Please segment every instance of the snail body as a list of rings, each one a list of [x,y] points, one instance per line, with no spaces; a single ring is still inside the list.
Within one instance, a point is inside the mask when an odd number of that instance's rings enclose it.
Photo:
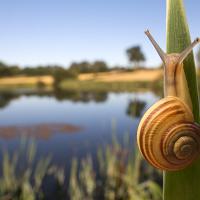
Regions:
[[[180,54],[171,54],[167,55],[161,50],[148,31],[146,33],[156,49],[164,63],[165,72],[164,73],[164,89],[165,97],[157,102],[150,108],[147,111],[142,118],[139,125],[137,133],[137,140],[139,148],[143,156],[150,164],[159,169],[169,171],[174,171],[183,169],[188,166],[196,160],[200,154],[200,126],[194,122],[194,119],[192,111],[192,105],[183,67],[183,60],[190,52],[195,44],[199,42],[199,40],[195,40],[187,49]]]

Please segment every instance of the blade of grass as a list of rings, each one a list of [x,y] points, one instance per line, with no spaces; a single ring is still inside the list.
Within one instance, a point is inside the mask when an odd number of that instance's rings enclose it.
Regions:
[[[164,172],[164,200],[195,200],[200,199],[200,192],[199,188],[200,182],[200,159],[191,166],[184,170],[176,172]],[[191,43],[189,30],[187,22],[184,8],[182,0],[167,0],[167,53],[181,52],[183,50]],[[189,88],[191,98],[193,107],[193,112],[196,122],[199,122],[199,105],[197,84],[195,66],[193,53],[192,52],[184,62],[184,68]]]

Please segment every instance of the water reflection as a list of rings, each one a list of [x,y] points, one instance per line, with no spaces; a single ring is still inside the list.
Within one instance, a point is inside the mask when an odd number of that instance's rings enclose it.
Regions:
[[[0,108],[4,108],[4,107],[8,106],[11,101],[22,96],[27,96],[50,97],[54,97],[56,100],[61,101],[66,100],[70,100],[74,102],[82,102],[87,103],[92,101],[97,102],[104,102],[106,101],[108,96],[108,92],[99,91],[95,92],[84,91],[80,91],[60,90],[61,89],[53,90],[32,90],[28,89],[30,90],[22,90],[4,91],[0,91]]]
[[[0,137],[5,139],[9,139],[23,136],[30,137],[38,138],[43,139],[48,139],[54,134],[59,133],[57,132],[64,134],[70,133],[74,133],[79,132],[83,130],[83,127],[67,124],[56,123],[54,123],[49,124],[45,124],[29,125],[11,126],[0,126]]]
[[[9,92],[0,92],[0,98],[4,107],[0,109],[0,147],[6,147],[11,153],[15,151],[20,142],[20,132],[24,133],[28,136],[35,137],[38,145],[38,156],[43,156],[52,155],[52,162],[66,167],[66,171],[69,172],[72,158],[77,157],[78,159],[84,157],[89,153],[96,159],[95,155],[99,147],[111,143],[113,134],[112,127],[113,119],[116,123],[116,135],[121,143],[123,142],[124,134],[130,132],[131,141],[135,141],[135,133],[142,113],[159,98],[151,92],[125,93],[88,92],[64,91],[52,91],[16,90]]]
[[[20,95],[16,93],[7,91],[3,91],[1,92],[0,93],[0,108],[4,108],[4,107],[8,106],[11,101],[19,97]]]
[[[36,139],[37,145],[37,149],[36,160],[51,155],[53,164],[60,166],[65,166],[65,176],[69,181],[71,164],[73,158],[81,159],[86,157],[89,153],[94,161],[94,170],[97,163],[97,154],[99,147],[105,148],[107,144],[111,145],[114,131],[120,143],[123,144],[124,136],[128,131],[130,134],[130,150],[132,151],[134,147],[135,135],[139,120],[143,112],[159,98],[151,92],[125,93],[89,92],[66,91],[30,90],[24,90],[26,89],[0,93],[1,104],[3,108],[0,109],[0,146],[4,149],[8,149],[8,153],[16,153],[21,140],[20,137],[21,134]],[[115,131],[112,127],[112,121],[115,121]],[[21,159],[20,163],[23,167],[25,161]],[[2,155],[0,151],[0,162],[2,162]],[[126,152],[123,152],[126,158]]]
[[[75,102],[84,102],[86,103],[91,101],[98,102],[103,102],[107,100],[107,97],[108,93],[106,92],[98,91],[94,92],[80,91],[65,90],[57,89],[52,94],[56,99],[61,101],[64,100],[71,100]]]
[[[140,118],[142,115],[142,113],[146,105],[146,102],[138,99],[133,99],[135,100],[131,100],[129,103],[126,111],[127,115],[128,115],[134,118],[137,117],[135,118]]]

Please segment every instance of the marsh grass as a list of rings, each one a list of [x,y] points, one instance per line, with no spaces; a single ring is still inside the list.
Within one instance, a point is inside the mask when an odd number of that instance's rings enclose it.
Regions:
[[[0,200],[48,200],[50,195],[51,199],[62,200],[66,199],[77,200],[124,200],[161,200],[161,175],[159,171],[155,171],[152,167],[147,167],[144,161],[138,152],[136,148],[130,150],[130,139],[128,136],[124,138],[124,143],[120,144],[114,136],[111,146],[107,144],[105,148],[99,147],[96,157],[97,162],[89,155],[79,161],[75,158],[72,160],[68,190],[66,186],[66,179],[64,167],[59,167],[52,164],[50,156],[37,158],[37,147],[35,141],[33,140],[22,139],[18,150],[11,154],[7,150],[3,149],[3,159],[1,168],[0,187]],[[49,190],[44,191],[46,181],[48,177],[53,177],[55,188],[53,192]]]
[[[131,81],[125,82],[126,81],[120,82],[106,82],[88,81],[68,80],[61,82],[60,88],[64,90],[84,91],[94,91],[121,92],[130,92],[135,91],[158,90],[156,91],[161,90],[161,81],[151,82],[129,82]]]
[[[18,150],[11,155],[9,154],[7,150],[3,150],[3,159],[1,169],[2,169],[1,173],[2,175],[0,178],[0,200],[26,200],[45,199],[46,195],[43,190],[43,185],[46,177],[51,175],[54,179],[56,184],[60,191],[61,185],[63,188],[64,182],[64,171],[55,166],[51,165],[51,157],[49,156],[40,158],[39,160],[36,160],[36,146],[34,140],[30,140],[22,139]],[[59,195],[62,193],[59,193],[58,197],[60,200]],[[23,164],[21,163],[23,159]]]
[[[128,147],[130,141],[128,137],[125,141],[125,145],[121,145],[115,137],[111,145],[107,145],[105,149],[99,148],[97,155],[98,160],[97,163],[97,170],[95,170],[94,163],[91,156],[89,155],[84,159],[79,162],[76,158],[72,162],[69,191],[71,200],[75,200],[84,199],[91,200],[95,199],[100,200],[156,200],[162,200],[162,196],[161,181],[162,183],[161,173],[146,165],[136,147],[130,151]]]
[[[200,160],[193,163],[193,165],[183,170],[174,173],[168,172],[164,172],[164,200],[175,200],[179,199],[184,200],[195,200],[200,199],[199,181],[200,179]],[[181,52],[187,47],[191,44],[190,34],[185,11],[184,4],[183,0],[167,0],[167,21],[166,19],[167,25],[167,31],[166,29],[167,37],[167,53]],[[198,91],[194,58],[192,51],[188,56],[183,62],[186,79],[190,94],[192,105],[194,118],[197,123],[200,123],[199,104]]]

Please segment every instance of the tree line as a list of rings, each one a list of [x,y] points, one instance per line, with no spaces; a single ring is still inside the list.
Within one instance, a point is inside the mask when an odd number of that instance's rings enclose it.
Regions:
[[[67,77],[72,78],[76,77],[79,73],[92,73],[105,72],[111,70],[112,70],[107,64],[106,62],[99,60],[96,61],[91,63],[91,62],[86,61],[80,62],[74,62],[67,68],[57,65],[36,66],[34,67],[22,67],[15,65],[9,65],[5,63],[1,62],[0,63],[0,77],[10,76],[23,75],[29,76],[48,75],[56,76],[57,74],[61,74],[67,78]],[[134,66],[139,66],[139,63],[145,61],[145,57],[142,51],[141,50],[140,46],[135,46],[130,48],[126,51],[128,58],[131,63],[134,63]],[[114,69],[118,69],[120,67],[114,67]]]
[[[90,63],[86,61],[78,63],[73,62],[69,67],[70,68],[66,68],[62,66],[56,65],[37,66],[33,67],[23,67],[25,68],[15,65],[8,65],[2,62],[0,62],[0,77],[10,76],[23,75],[29,76],[48,75],[53,75],[56,73],[61,72],[66,74],[67,76],[72,77],[76,76],[76,74],[83,73],[93,72],[93,73],[97,72],[101,72],[108,71],[108,65],[103,61],[95,61],[94,63]]]
[[[104,72],[112,70],[125,70],[128,68],[126,67],[114,67],[110,68],[106,62],[99,60],[96,61],[91,63],[91,62],[86,61],[78,62],[74,62],[67,68],[57,65],[36,66],[34,67],[22,67],[15,65],[9,65],[5,63],[1,62],[0,63],[0,77],[11,76],[21,75],[30,76],[47,75],[58,76],[68,78],[73,78],[77,77],[78,74],[83,73],[93,73]],[[146,59],[144,54],[142,51],[140,46],[138,45],[139,46],[134,46],[127,49],[126,52],[128,59],[131,64],[132,68],[140,67],[141,63],[145,62]],[[197,54],[197,58],[198,64],[200,67],[200,48]]]

